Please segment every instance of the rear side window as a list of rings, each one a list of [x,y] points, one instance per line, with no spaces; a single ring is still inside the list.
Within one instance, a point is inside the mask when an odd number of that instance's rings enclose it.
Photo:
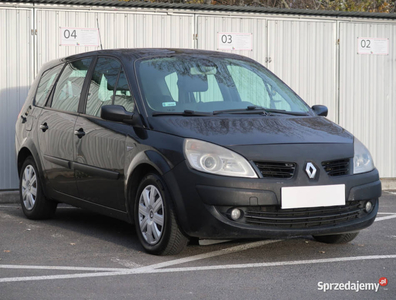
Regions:
[[[94,116],[100,116],[101,110],[102,105],[111,105],[113,102],[113,98],[116,84],[117,80],[121,67],[121,65],[119,61],[112,58],[101,57],[97,61],[91,81],[89,89],[89,92],[87,101],[86,114]]]
[[[40,106],[44,106],[48,95],[53,86],[58,75],[61,71],[63,67],[63,65],[59,65],[44,72],[40,80],[37,90],[35,98],[35,105]]]
[[[54,94],[52,102],[52,108],[70,112],[77,112],[78,110],[79,101],[85,78],[87,74],[92,58],[89,58],[81,60],[76,61],[67,64],[58,81]]]

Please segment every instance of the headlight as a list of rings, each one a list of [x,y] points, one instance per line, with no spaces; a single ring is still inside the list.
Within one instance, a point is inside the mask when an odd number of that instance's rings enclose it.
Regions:
[[[186,139],[184,143],[184,152],[187,159],[192,168],[196,169],[196,170],[213,174],[228,176],[241,177],[258,178],[252,167],[245,158],[238,154],[225,148],[203,141],[192,139]]]
[[[356,138],[354,138],[354,166],[353,173],[356,174],[367,172],[368,172],[374,169],[374,165],[373,160],[367,148]]]

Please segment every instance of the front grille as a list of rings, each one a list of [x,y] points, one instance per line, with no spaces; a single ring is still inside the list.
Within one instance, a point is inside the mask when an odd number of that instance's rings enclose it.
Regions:
[[[364,201],[349,201],[345,206],[341,206],[317,208],[281,209],[277,206],[248,207],[244,214],[246,224],[269,226],[267,227],[288,228],[309,228],[323,226],[335,226],[335,225],[359,218],[366,214],[364,210]]]
[[[260,171],[264,178],[281,178],[285,179],[292,178],[295,172],[296,167],[296,163],[274,162],[255,162],[255,163],[257,167]]]
[[[329,176],[338,176],[345,175],[349,174],[349,171],[350,159],[343,159],[341,160],[336,160],[332,161],[322,162],[322,165]]]

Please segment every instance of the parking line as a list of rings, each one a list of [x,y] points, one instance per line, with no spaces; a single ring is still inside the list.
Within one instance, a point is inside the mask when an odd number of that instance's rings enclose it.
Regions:
[[[0,278],[0,283],[18,282],[25,281],[49,280],[60,279],[90,278],[95,277],[115,276],[139,274],[177,273],[178,272],[201,271],[217,270],[238,269],[268,267],[272,267],[294,265],[319,264],[328,263],[335,263],[353,261],[375,260],[384,259],[395,259],[396,255],[374,255],[370,256],[343,257],[324,259],[289,261],[285,261],[265,263],[236,264],[232,265],[216,265],[196,267],[168,268],[164,269],[150,268],[145,267],[122,271],[112,272],[98,272],[94,273],[72,274],[58,275],[38,276],[22,277]]]
[[[396,214],[393,215],[381,217],[375,219],[375,222],[380,221],[391,219],[396,218]]]
[[[58,266],[45,266],[25,265],[0,265],[0,269],[19,269],[40,270],[54,270],[75,271],[93,271],[97,272],[104,271],[113,271],[111,272],[119,271],[130,270],[126,268],[104,268],[84,267],[78,267]]]
[[[344,257],[324,259],[307,260],[291,261],[285,261],[265,263],[236,264],[226,265],[205,266],[197,267],[172,268],[162,269],[157,269],[149,273],[164,273],[169,272],[171,273],[176,272],[197,271],[214,270],[239,269],[265,267],[283,266],[294,265],[316,264],[327,263],[332,263],[354,261],[370,260],[387,259],[395,259],[396,255],[374,255],[372,256]]]
[[[254,248],[281,241],[282,240],[265,240],[263,241],[259,241],[245,244],[227,248],[202,254],[192,256],[184,258],[169,261],[152,265],[146,267],[142,267],[142,269],[155,269],[167,267],[184,263],[205,259],[218,256],[225,255],[246,250]]]

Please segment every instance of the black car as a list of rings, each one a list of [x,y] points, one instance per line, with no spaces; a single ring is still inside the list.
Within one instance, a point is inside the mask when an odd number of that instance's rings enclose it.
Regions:
[[[310,107],[291,89],[263,66],[248,58],[228,53],[177,49],[119,49],[84,53],[52,61],[44,65],[33,84],[16,123],[16,147],[22,209],[29,219],[44,219],[53,215],[59,202],[81,207],[135,224],[140,241],[147,252],[155,254],[175,254],[183,250],[190,238],[213,239],[266,238],[311,235],[317,240],[328,243],[350,242],[360,230],[372,224],[378,211],[378,199],[381,194],[381,184],[370,153],[363,144],[344,129],[325,118],[328,109],[320,104]]]

